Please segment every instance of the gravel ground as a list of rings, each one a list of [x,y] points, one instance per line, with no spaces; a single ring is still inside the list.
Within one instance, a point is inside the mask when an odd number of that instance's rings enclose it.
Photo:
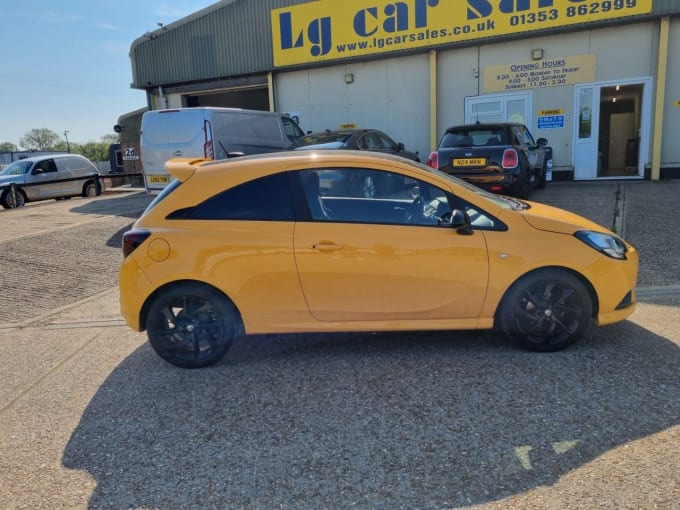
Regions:
[[[52,509],[57,508],[438,509],[463,508],[488,509],[680,509],[680,295],[647,296],[631,320],[613,326],[588,330],[584,339],[566,351],[547,355],[521,351],[495,333],[429,333],[257,336],[239,340],[221,363],[208,369],[189,371],[171,367],[154,354],[143,336],[121,326],[114,282],[120,257],[118,239],[130,216],[103,216],[78,226],[0,242],[3,263],[27,267],[21,276],[33,293],[17,288],[14,301],[1,303],[0,309],[34,306],[33,319],[21,321],[17,311],[0,329],[3,358],[0,376],[0,508]],[[560,198],[579,210],[588,205],[574,187],[557,184],[531,198]],[[593,186],[591,216],[604,219],[614,204],[612,186]],[[626,206],[650,201],[630,190],[636,183],[626,184]],[[17,253],[35,251],[50,262],[43,265]],[[627,228],[641,242],[643,234],[630,229],[630,219],[642,213],[626,209]],[[62,203],[47,205],[41,214],[61,212]],[[671,257],[651,266],[663,272]],[[50,315],[48,310],[73,302]],[[655,230],[652,238],[669,235]]]

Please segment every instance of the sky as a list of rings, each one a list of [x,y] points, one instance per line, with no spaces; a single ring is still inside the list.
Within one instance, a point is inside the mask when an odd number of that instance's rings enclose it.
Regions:
[[[66,130],[69,142],[80,143],[99,141],[103,135],[114,134],[113,127],[122,115],[146,106],[146,95],[144,91],[131,88],[132,74],[129,53],[132,42],[146,32],[158,29],[158,23],[168,24],[213,4],[213,0],[0,0],[0,143],[9,142],[18,146],[21,138],[32,129],[46,128],[55,132],[64,140]]]

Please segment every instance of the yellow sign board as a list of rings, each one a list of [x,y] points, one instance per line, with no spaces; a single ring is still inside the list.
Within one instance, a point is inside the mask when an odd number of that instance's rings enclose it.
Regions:
[[[346,59],[416,48],[426,48],[495,36],[511,34],[646,14],[652,11],[652,0],[591,0],[579,2],[572,0],[525,0],[516,2],[503,0],[402,0],[398,1],[378,0],[321,0],[277,9],[271,11],[274,65],[278,67],[340,59]]]
[[[590,82],[595,81],[596,63],[596,55],[581,55],[575,56],[495,66],[490,66],[484,69],[484,81],[483,88],[485,93],[517,91]],[[551,113],[548,115],[559,115],[560,113]]]
[[[340,129],[354,129],[358,128],[358,124],[354,123],[342,123],[344,124],[340,124]]]
[[[565,114],[563,109],[549,109],[547,110],[540,110],[538,114],[538,116],[546,116],[561,115]]]
[[[680,108],[680,100],[676,100],[674,103],[674,107],[676,108]]]

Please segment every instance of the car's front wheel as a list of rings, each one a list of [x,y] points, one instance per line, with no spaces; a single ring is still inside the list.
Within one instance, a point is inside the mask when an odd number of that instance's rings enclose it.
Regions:
[[[25,206],[26,198],[22,191],[16,188],[14,189],[10,188],[3,192],[0,198],[0,203],[4,209],[11,209]]]
[[[208,366],[220,360],[226,353],[234,340],[243,330],[239,313],[231,302],[222,294],[216,290],[203,284],[187,282],[163,290],[153,301],[149,309],[146,320],[147,335],[152,346],[158,355],[171,364],[184,368],[196,368]]]
[[[500,326],[510,337],[521,345],[531,350],[548,352],[563,349],[574,343],[582,334],[590,324],[593,309],[590,294],[581,280],[571,273],[556,268],[534,272],[524,277],[514,284],[503,299],[499,313]]]

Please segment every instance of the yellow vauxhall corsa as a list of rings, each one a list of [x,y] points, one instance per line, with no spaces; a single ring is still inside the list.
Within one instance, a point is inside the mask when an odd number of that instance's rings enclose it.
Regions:
[[[123,239],[124,260],[120,271],[121,311],[131,329],[147,332],[152,347],[165,361],[181,367],[208,366],[223,357],[236,337],[245,334],[308,332],[499,329],[530,350],[547,351],[562,349],[575,342],[591,322],[601,326],[623,320],[634,311],[638,258],[636,250],[606,229],[579,216],[548,206],[489,194],[458,179],[403,158],[362,152],[304,151],[255,156],[214,162],[171,159],[165,166],[175,179],[151,204]]]

